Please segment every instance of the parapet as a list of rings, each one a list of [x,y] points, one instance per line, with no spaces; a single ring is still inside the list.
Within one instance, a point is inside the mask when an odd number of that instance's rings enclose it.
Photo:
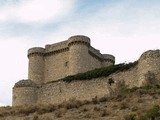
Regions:
[[[46,45],[45,48],[46,53],[54,51],[56,51],[67,48],[68,47],[67,42],[68,41],[64,41],[62,42],[51,44]]]
[[[16,83],[15,82],[14,88],[25,87],[37,87],[37,86],[32,80],[26,79],[28,80],[21,80]]]
[[[28,57],[35,55],[43,56],[45,52],[45,49],[41,47],[33,47],[35,48],[30,48],[28,51]]]
[[[113,55],[107,54],[103,54],[104,60],[105,61],[112,62],[114,65],[115,61],[115,57]]]
[[[86,36],[80,35],[75,35],[77,36],[72,36],[67,40],[69,40],[68,45],[69,46],[76,44],[81,44],[82,43],[83,44],[87,44],[85,45],[90,46],[90,38]]]

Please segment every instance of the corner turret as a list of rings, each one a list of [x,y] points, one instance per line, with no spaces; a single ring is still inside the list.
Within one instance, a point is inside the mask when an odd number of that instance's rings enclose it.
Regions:
[[[107,54],[103,54],[104,59],[103,64],[104,67],[111,66],[109,65],[114,65],[115,63],[115,57],[113,55]]]
[[[29,65],[28,70],[28,79],[32,80],[33,81],[37,84],[42,84],[44,81],[44,55],[45,49],[40,47],[35,47],[28,50]]]
[[[70,64],[69,62],[70,66],[69,71],[69,75],[73,75],[79,73],[86,72],[88,69],[88,65],[89,61],[87,60],[89,60],[88,51],[90,44],[90,38],[86,37],[87,36],[78,35],[77,36],[73,36],[68,39],[69,43],[68,41],[69,51],[69,58]]]
[[[12,105],[14,106],[18,106],[28,104],[35,104],[37,101],[37,86],[33,81],[29,80],[21,80],[15,84],[13,88],[13,100]]]

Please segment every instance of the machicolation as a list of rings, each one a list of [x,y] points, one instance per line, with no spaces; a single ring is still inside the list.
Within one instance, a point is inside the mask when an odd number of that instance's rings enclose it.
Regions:
[[[91,46],[90,42],[90,38],[82,35],[79,35],[71,37],[67,40],[58,43],[47,45],[43,48],[39,47],[35,47],[28,50],[28,57],[29,61],[28,72],[28,80],[22,80],[16,83],[13,88],[13,100],[12,105],[16,106],[28,104],[49,104],[60,103],[68,100],[74,98],[80,100],[86,100],[96,97],[94,96],[101,97],[106,96],[119,92],[117,88],[121,86],[120,83],[128,87],[142,86],[148,84],[160,84],[160,50],[150,50],[143,53],[140,57],[135,63],[114,65],[115,63],[115,56],[108,54],[101,54],[100,51]],[[108,81],[112,80],[112,84]]]

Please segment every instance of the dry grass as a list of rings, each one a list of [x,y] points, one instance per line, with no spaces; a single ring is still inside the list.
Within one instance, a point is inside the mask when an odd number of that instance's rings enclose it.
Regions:
[[[109,119],[116,120],[121,118],[123,120],[146,120],[150,119],[155,118],[158,120],[160,119],[160,106],[158,106],[160,102],[160,88],[152,86],[153,87],[136,88],[125,90],[124,92],[111,97],[104,96],[104,97],[99,98],[95,96],[95,98],[94,98],[89,101],[87,100],[81,101],[73,99],[69,100],[57,105],[35,105],[37,106],[28,105],[17,107],[12,107],[8,106],[4,107],[0,107],[0,120],[5,120],[4,118],[10,117],[13,118],[15,117],[13,120],[16,120],[16,117],[17,117],[23,118],[24,120],[41,120],[42,118],[45,120],[52,120],[57,119],[64,120],[69,119],[67,120],[84,119],[97,119],[95,120],[104,119]],[[30,115],[32,119],[29,118]]]

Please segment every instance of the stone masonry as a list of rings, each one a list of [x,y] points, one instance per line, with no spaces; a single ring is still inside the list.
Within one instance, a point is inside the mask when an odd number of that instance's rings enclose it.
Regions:
[[[114,92],[118,92],[116,88],[120,82],[124,82],[125,86],[132,87],[137,86],[141,86],[146,84],[149,82],[159,84],[160,82],[160,50],[149,50],[142,54],[138,61],[138,63],[135,67],[128,70],[129,71],[115,73],[107,77],[103,77],[90,80],[80,81],[82,80],[74,81],[68,83],[61,80],[63,78],[70,75],[74,75],[78,73],[82,73],[97,68],[106,67],[112,65],[114,65],[115,61],[115,57],[111,55],[107,54],[101,54],[98,49],[93,48],[90,44],[90,40],[88,37],[79,35],[77,36],[71,36],[68,40],[58,43],[50,45],[46,45],[45,48],[36,47],[28,50],[29,65],[28,74],[28,80],[22,80],[16,83],[13,89],[13,100],[12,105],[16,106],[28,104],[49,104],[60,103],[67,100],[72,99],[86,100],[96,97],[94,96],[100,97],[108,95],[114,94]],[[109,78],[113,78],[115,84],[111,86],[107,84]]]

